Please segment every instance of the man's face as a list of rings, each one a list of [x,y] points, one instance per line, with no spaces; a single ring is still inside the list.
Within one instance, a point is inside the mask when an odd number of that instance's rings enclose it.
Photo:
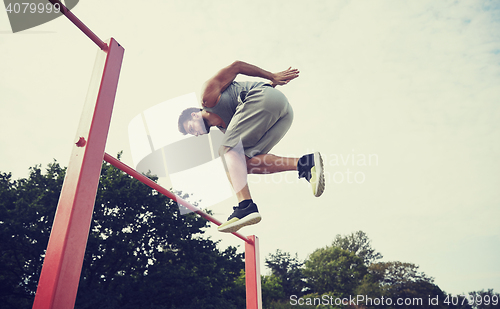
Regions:
[[[190,134],[196,136],[207,134],[209,129],[206,124],[206,123],[202,117],[200,112],[194,113],[194,111],[191,115],[191,119],[185,122],[184,123],[184,128],[188,134]]]

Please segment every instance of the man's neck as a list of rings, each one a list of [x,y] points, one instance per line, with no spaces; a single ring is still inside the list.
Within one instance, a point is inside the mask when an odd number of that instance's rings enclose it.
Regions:
[[[202,110],[202,116],[207,122],[209,126],[220,126],[226,128],[226,125],[222,119],[222,118],[217,115],[213,113]]]

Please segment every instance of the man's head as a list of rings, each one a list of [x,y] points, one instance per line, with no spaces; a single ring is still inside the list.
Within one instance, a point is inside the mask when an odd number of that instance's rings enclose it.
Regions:
[[[209,133],[210,127],[207,122],[202,116],[202,109],[193,107],[194,108],[188,108],[183,111],[179,117],[178,126],[179,131],[184,135],[191,134],[196,136]]]

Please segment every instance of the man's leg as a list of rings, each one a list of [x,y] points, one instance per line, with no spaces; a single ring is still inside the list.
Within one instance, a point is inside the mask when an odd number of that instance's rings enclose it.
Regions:
[[[299,158],[294,158],[280,157],[275,155],[269,154],[262,154],[253,157],[246,160],[247,170],[249,174],[268,174],[281,172],[288,171],[296,171]]]
[[[288,171],[299,171],[299,178],[304,177],[310,182],[315,196],[320,196],[324,189],[323,163],[319,152],[303,156],[300,158],[293,158],[281,157],[270,154],[262,154],[249,158],[245,156],[241,143],[237,147],[233,148],[227,147],[221,147],[219,154],[222,158],[227,175],[236,193],[239,203],[238,207],[234,207],[234,211],[226,223],[222,224],[218,229],[223,232],[235,232],[244,226],[254,224],[260,222],[261,218],[256,205],[251,198],[247,180],[247,174],[267,174]]]
[[[233,148],[222,146],[219,151],[219,154],[222,159],[226,172],[227,176],[229,180],[232,185],[237,197],[238,202],[251,199],[250,191],[249,190],[247,180],[247,171],[246,156],[244,155],[243,148],[238,146]]]
[[[247,181],[247,168],[245,156],[241,142],[236,147],[232,148],[224,146],[220,148],[219,153],[222,159],[228,178],[231,183],[236,194],[239,202],[238,206],[233,208],[234,209],[233,213],[229,216],[228,221],[219,226],[218,230],[222,232],[235,232],[244,226],[254,224],[260,222],[261,218],[256,204],[252,201]]]
[[[238,149],[223,147],[220,150],[220,155],[223,159],[224,164],[228,178],[232,185],[236,193],[239,202],[251,199],[251,195],[249,189],[247,181],[247,174],[268,174],[289,171],[296,171],[299,160],[299,158],[294,158],[282,157],[271,154],[263,154],[255,156],[251,158],[246,157],[243,152]]]
[[[321,196],[324,190],[325,186],[324,172],[323,165],[323,161],[319,152],[315,152],[310,154],[305,155],[300,158],[293,158],[281,157],[270,154],[263,154],[255,156],[251,158],[247,158],[247,171],[251,174],[267,174],[288,171],[298,171],[299,178],[305,178],[310,183],[314,195],[317,197]]]
[[[246,200],[251,200],[251,195],[248,187],[247,178],[247,174],[268,174],[289,171],[299,171],[299,178],[304,178],[311,183],[314,196],[321,196],[325,186],[323,166],[321,155],[317,152],[297,158],[282,157],[270,154],[263,154],[257,155],[251,158],[246,157],[242,148],[237,150],[238,146],[235,148],[222,147],[220,153],[224,163],[228,177],[236,193],[239,202]]]

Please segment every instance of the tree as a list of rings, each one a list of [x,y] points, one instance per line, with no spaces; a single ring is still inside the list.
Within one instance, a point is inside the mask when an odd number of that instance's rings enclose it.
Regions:
[[[358,231],[346,236],[337,235],[331,245],[351,252],[363,259],[364,262],[367,266],[382,258],[382,254],[375,251],[371,246],[371,241],[366,234],[362,231]]]
[[[261,275],[261,290],[262,302],[263,308],[271,308],[278,302],[285,298],[285,297],[281,283],[281,279],[277,277],[273,274],[269,275]],[[245,273],[242,269],[240,275],[236,280],[236,286],[231,293],[237,297],[243,296],[241,303],[245,303],[246,301],[245,296],[246,292]]]
[[[466,300],[462,303],[467,303],[468,306],[473,309],[489,309],[500,308],[500,294],[493,291],[493,289],[487,289],[489,290],[474,291],[470,292],[466,296]],[[450,298],[449,300],[452,304],[454,300]]]
[[[284,293],[284,288],[283,288],[281,279],[272,273],[271,275],[267,276],[261,276],[261,282],[262,302],[263,308],[268,308],[272,306],[272,304],[277,302],[287,297],[287,294]]]
[[[387,308],[444,308],[443,302],[445,295],[438,286],[434,284],[434,279],[419,271],[419,267],[413,263],[391,262],[380,262],[369,265],[368,273],[363,279],[356,292],[359,295],[366,295],[372,299],[383,297],[390,299],[393,303]],[[434,304],[429,302],[430,298],[437,298],[438,302]],[[379,307],[375,304],[366,304],[368,308],[374,308]],[[404,303],[397,304],[398,299]]]
[[[55,162],[49,165],[44,176],[41,171],[40,166],[36,166],[30,169],[29,177],[25,179],[13,180],[11,173],[0,173],[0,302],[3,308],[31,308],[42,266],[44,250],[46,249],[54,214],[65,173],[64,169]]]
[[[353,253],[335,246],[326,246],[328,247],[318,249],[313,252],[306,261],[303,273],[307,278],[307,282],[313,293],[321,294],[331,292],[340,297],[354,295],[355,290],[367,272],[367,267],[363,264],[363,260]]]
[[[176,204],[167,198],[108,164],[103,165],[81,276],[75,308],[121,308],[239,308],[244,306],[244,299],[235,288],[235,281],[243,267],[242,254],[237,254],[236,249],[231,247],[223,251],[217,250],[215,242],[202,237],[208,222],[193,214],[181,215]],[[2,291],[0,302],[7,308],[31,308],[44,254],[65,170],[55,163],[49,166],[45,176],[38,167],[33,168],[28,179],[13,181],[9,173],[0,176],[0,216],[0,233],[2,249],[0,275],[0,284]]]
[[[304,277],[302,273],[302,266],[305,264],[298,259],[297,254],[292,258],[289,252],[281,252],[278,248],[275,254],[269,254],[265,261],[267,267],[271,269],[271,274],[280,279],[284,295],[296,295],[300,297],[304,293],[305,284]]]

